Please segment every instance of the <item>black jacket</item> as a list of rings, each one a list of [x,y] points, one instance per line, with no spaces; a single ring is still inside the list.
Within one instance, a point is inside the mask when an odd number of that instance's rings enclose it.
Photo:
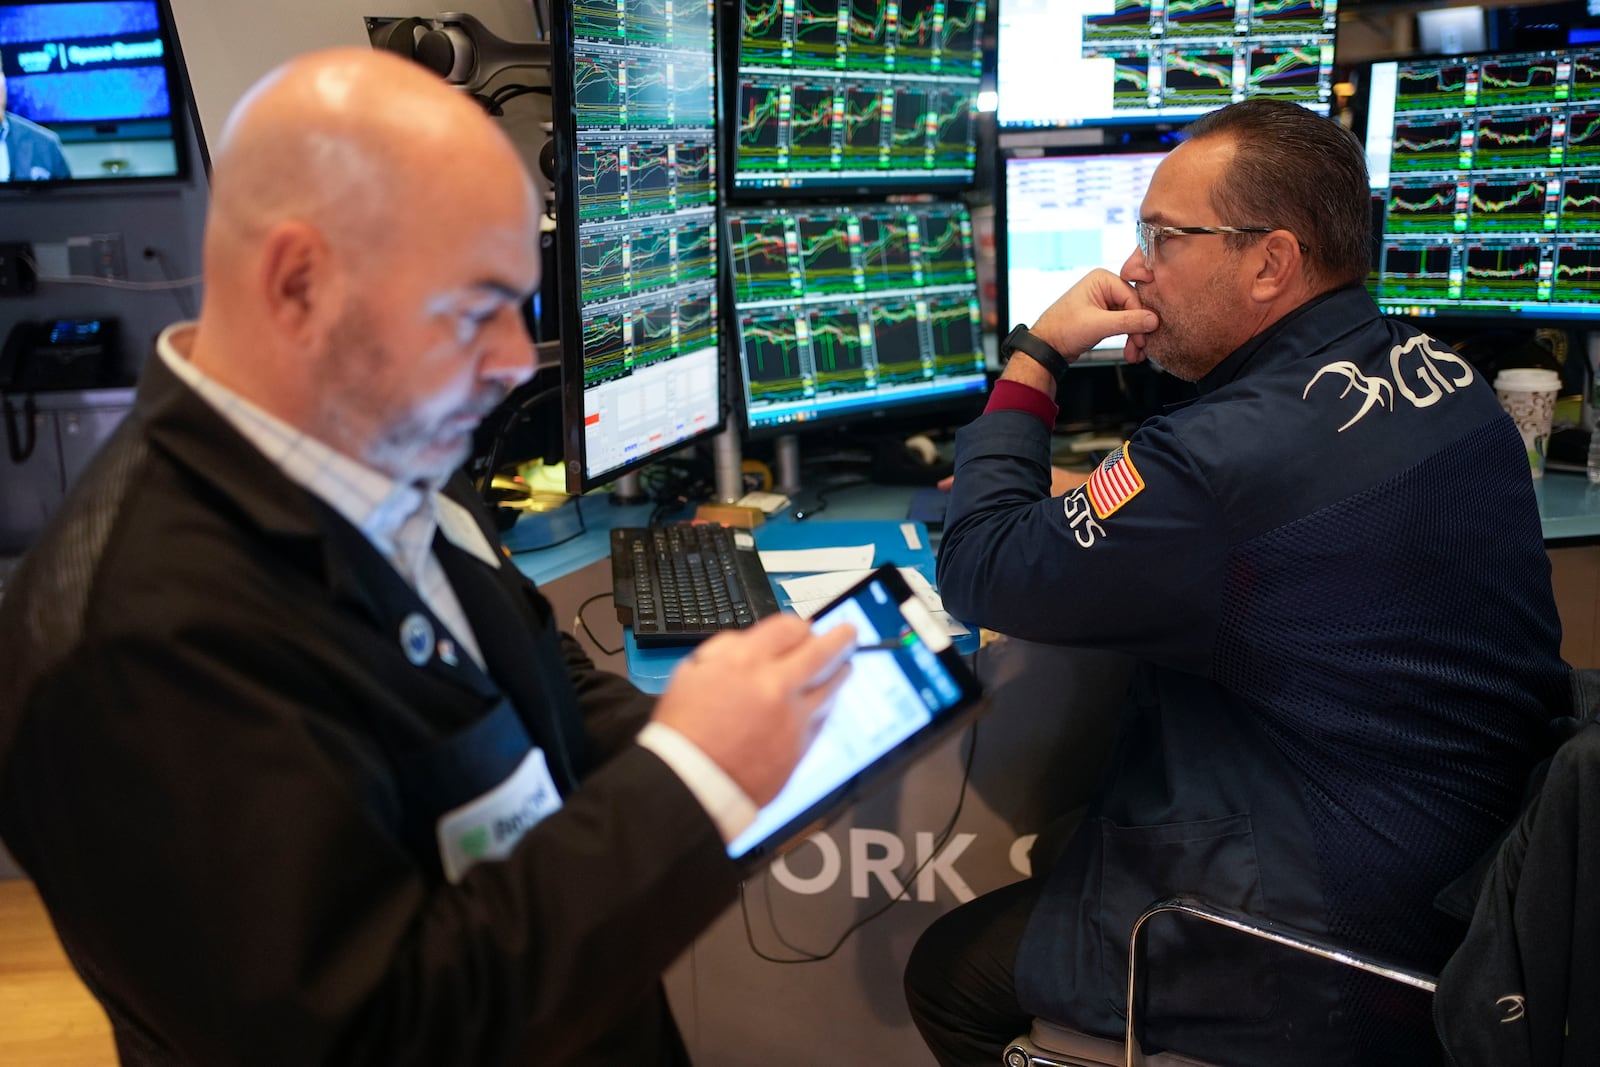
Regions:
[[[0,603],[0,833],[36,882],[68,953],[109,1014],[125,1063],[203,1065],[652,1063],[673,1055],[657,976],[734,897],[737,876],[713,822],[670,768],[631,740],[653,705],[624,681],[596,671],[571,639],[558,633],[548,604],[509,562],[492,568],[440,538],[434,546],[483,650],[489,671],[434,655],[415,666],[404,648],[402,620],[428,608],[356,529],[277,470],[158,360],[150,361],[133,411],[81,480]],[[479,863],[455,886],[441,876],[437,816],[501,782],[532,744],[544,749],[565,806],[534,827],[505,861]]]
[[[1454,1062],[1462,1067],[1592,1067],[1600,1057],[1600,910],[1593,897],[1600,873],[1600,724],[1592,721],[1556,751],[1543,785],[1498,853],[1478,902],[1466,940],[1441,973],[1435,1003],[1437,1029]]]

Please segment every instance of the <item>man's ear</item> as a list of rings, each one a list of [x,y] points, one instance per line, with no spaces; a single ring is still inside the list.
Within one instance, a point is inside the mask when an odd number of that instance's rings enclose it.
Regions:
[[[1274,301],[1304,281],[1304,258],[1299,241],[1290,231],[1279,229],[1267,234],[1256,248],[1258,268],[1252,280],[1251,297],[1266,304]]]
[[[342,276],[332,250],[324,236],[312,226],[295,220],[272,227],[262,239],[257,281],[264,309],[282,333],[302,343],[311,343],[337,319],[342,300]]]

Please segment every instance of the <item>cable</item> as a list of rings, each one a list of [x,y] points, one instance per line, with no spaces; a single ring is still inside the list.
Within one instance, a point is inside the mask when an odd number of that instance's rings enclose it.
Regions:
[[[589,605],[600,599],[613,596],[612,592],[608,590],[594,595],[583,601],[578,608],[575,617],[575,627],[581,629],[598,650],[607,655],[616,655],[623,652],[623,647],[612,649],[608,648],[598,640],[584,619],[583,612]]]
[[[138,282],[83,275],[47,275],[39,272],[37,263],[28,257],[17,257],[32,269],[38,281],[68,284],[98,285],[109,288],[133,291],[156,292],[192,288],[200,284],[202,280],[201,276],[155,282]]]
[[[144,258],[152,260],[156,263],[164,279],[169,283],[176,281],[167,258],[160,249],[153,246],[146,246],[143,251]],[[188,286],[171,290],[185,320],[195,319],[197,315],[184,291]]]
[[[947,842],[959,819],[962,810],[976,750],[977,725],[974,721],[968,732],[969,743],[956,805],[948,821],[936,837],[928,857],[918,864],[903,881],[900,891],[885,904],[848,926],[825,952],[819,954],[806,951],[791,944],[779,931],[770,906],[770,873],[767,878],[769,925],[776,939],[784,946],[797,954],[796,958],[783,958],[770,955],[756,946],[745,894],[745,883],[740,884],[740,908],[748,944],[752,952],[764,961],[780,964],[804,964],[824,961],[832,957],[855,931],[881,916],[904,898],[920,873],[939,853]]]
[[[568,543],[582,536],[588,532],[582,508],[582,496],[570,496],[579,521],[578,529],[562,539],[546,544],[517,550],[517,554],[530,554],[549,550]]]
[[[504,442],[514,423],[529,411],[535,404],[560,393],[560,386],[555,386],[534,392],[510,408],[494,431],[488,448],[484,477],[477,490],[487,503],[493,504],[490,495],[494,476]]]

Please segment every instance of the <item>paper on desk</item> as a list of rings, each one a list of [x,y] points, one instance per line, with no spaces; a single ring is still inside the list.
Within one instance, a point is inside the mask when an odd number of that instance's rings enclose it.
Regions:
[[[875,554],[875,545],[867,545],[819,548],[806,550],[768,550],[759,552],[760,562],[769,573],[793,573],[834,572],[854,569],[871,568]]]
[[[784,579],[779,582],[791,601],[788,607],[803,617],[809,618],[835,598],[868,575],[871,570],[853,570],[811,575],[803,578]],[[950,635],[959,636],[971,632],[966,626],[948,614],[943,607],[942,599],[929,581],[918,570],[901,566],[899,571],[915,594]]]

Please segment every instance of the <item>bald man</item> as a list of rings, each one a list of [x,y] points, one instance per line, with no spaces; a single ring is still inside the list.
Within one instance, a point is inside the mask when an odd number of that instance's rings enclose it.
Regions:
[[[206,240],[206,299],[198,322],[167,329],[141,381],[136,409],[85,475],[18,574],[0,609],[0,832],[37,884],[69,955],[109,1014],[124,1065],[658,1064],[687,1062],[658,975],[734,897],[737,880],[724,846],[781,787],[843,670],[853,633],[816,638],[792,616],[704,644],[657,703],[596,669],[554,622],[549,604],[504,560],[489,520],[455,472],[477,421],[532,370],[518,307],[538,281],[538,201],[512,147],[469,99],[394,56],[334,51],[293,62],[250,92],[229,121],[217,156]]]

